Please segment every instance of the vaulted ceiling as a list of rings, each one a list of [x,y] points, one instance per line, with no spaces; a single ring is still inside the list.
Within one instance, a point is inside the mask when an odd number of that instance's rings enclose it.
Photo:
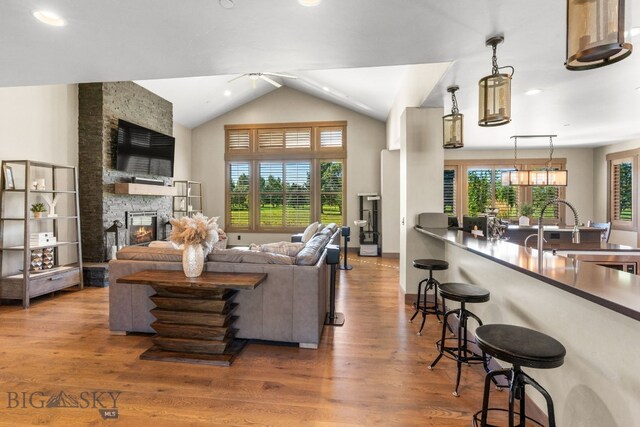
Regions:
[[[191,0],[185,3],[172,0],[82,0],[6,0],[0,6],[0,56],[3,60],[0,86],[58,84],[100,81],[135,80],[174,103],[176,120],[191,128],[276,88],[260,79],[254,88],[248,79],[229,80],[243,73],[272,72],[296,75],[298,79],[276,79],[282,84],[314,94],[384,121],[410,64],[453,62],[437,86],[425,96],[424,106],[451,106],[445,86],[459,84],[458,100],[464,117],[467,148],[505,147],[511,134],[558,133],[557,146],[595,145],[640,137],[640,128],[637,124],[640,105],[640,59],[637,52],[618,64],[590,71],[571,72],[564,69],[565,3],[558,0],[463,0],[452,2],[404,0],[325,0],[316,7],[303,7],[295,0],[235,0],[233,9],[222,8],[218,0]],[[506,42],[498,47],[498,64],[515,66],[513,85],[513,123],[489,129],[477,127],[477,81],[491,71],[491,50],[484,45],[486,37],[499,33],[504,34]],[[35,20],[30,13],[37,9],[50,9],[66,19],[65,27],[48,27]],[[640,25],[640,0],[635,0],[627,28]],[[534,87],[543,91],[531,97],[524,93]]]

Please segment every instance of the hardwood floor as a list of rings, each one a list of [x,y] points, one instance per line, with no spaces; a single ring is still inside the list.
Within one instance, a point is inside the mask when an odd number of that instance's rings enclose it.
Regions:
[[[344,327],[325,327],[319,350],[250,342],[231,367],[221,367],[139,360],[138,356],[152,345],[148,335],[115,336],[108,331],[108,288],[93,288],[36,299],[27,311],[16,305],[0,305],[0,425],[124,425],[128,426],[227,425],[339,426],[356,425],[409,426],[470,426],[472,414],[480,408],[484,374],[480,366],[464,366],[459,399],[452,395],[455,378],[455,363],[445,358],[432,372],[426,367],[436,356],[434,344],[441,330],[430,315],[422,337],[416,335],[419,323],[408,324],[412,309],[404,304],[399,289],[398,260],[350,256],[351,271],[340,271],[337,289],[337,311],[345,313],[346,321]],[[117,397],[118,419],[103,419],[98,408],[114,408],[111,395],[103,393],[94,406],[93,392],[121,392]],[[61,402],[81,407],[36,408],[62,391]],[[506,400],[505,392],[498,396]]]

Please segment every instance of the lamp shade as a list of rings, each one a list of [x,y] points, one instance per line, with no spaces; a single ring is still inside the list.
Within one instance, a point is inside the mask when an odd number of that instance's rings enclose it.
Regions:
[[[511,171],[503,172],[501,177],[502,185],[505,186],[525,186],[529,185],[529,177],[530,171],[513,170]]]
[[[565,170],[541,170],[537,171],[529,171],[529,185],[536,186],[567,186],[568,176],[568,172]]]
[[[511,122],[511,76],[507,74],[494,74],[482,78],[479,82],[479,116],[478,125],[486,127],[503,125]]]
[[[460,148],[463,147],[463,114],[457,113],[453,113],[448,115],[443,116],[443,148],[448,149]]]
[[[585,70],[603,66],[620,61],[630,55],[632,51],[632,45],[625,42],[625,0],[567,0],[567,17],[566,68],[570,70]]]

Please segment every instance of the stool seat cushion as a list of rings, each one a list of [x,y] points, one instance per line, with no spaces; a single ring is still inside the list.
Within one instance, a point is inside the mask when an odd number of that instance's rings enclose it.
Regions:
[[[447,261],[435,259],[417,259],[413,261],[413,265],[415,268],[429,270],[447,270],[449,265]]]
[[[544,369],[559,367],[563,364],[566,353],[565,347],[557,340],[543,333],[524,327],[500,324],[489,324],[478,327],[475,332],[477,343],[481,349],[488,354],[506,362],[519,366]]]
[[[439,288],[441,296],[449,300],[461,302],[469,302],[476,303],[489,301],[490,297],[490,292],[482,287],[476,285],[463,283],[442,283]]]

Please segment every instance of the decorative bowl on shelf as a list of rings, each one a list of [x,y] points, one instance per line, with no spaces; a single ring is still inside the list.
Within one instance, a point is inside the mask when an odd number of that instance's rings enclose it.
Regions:
[[[357,227],[365,227],[367,223],[367,220],[354,220],[354,225]]]

